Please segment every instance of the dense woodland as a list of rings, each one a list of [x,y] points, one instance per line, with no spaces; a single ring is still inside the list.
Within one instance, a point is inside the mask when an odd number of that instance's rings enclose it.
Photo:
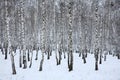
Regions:
[[[39,68],[38,71],[43,71],[44,59],[46,55],[49,60],[53,53],[54,50],[55,54],[56,60],[56,65],[60,65],[61,64],[62,56],[63,54],[65,59],[67,59],[68,63],[66,63],[68,66],[68,70],[71,71],[73,70],[73,62],[74,58],[73,57],[76,52],[81,59],[82,57],[83,63],[86,63],[87,54],[93,54],[95,59],[95,70],[98,70],[98,64],[102,64],[103,59],[105,62],[107,54],[115,56],[116,58],[120,59],[120,0],[0,0],[0,46],[1,52],[7,61],[8,56],[12,57],[11,58],[12,73],[16,75],[17,71],[15,67],[15,62],[14,58],[16,54],[18,54],[19,56],[19,67],[25,69],[32,66],[32,59],[34,49],[36,52],[36,56],[35,60],[38,60],[38,54],[41,54],[42,58],[41,56],[40,64],[38,64]],[[30,61],[29,67],[28,65],[27,61]],[[17,53],[16,52],[16,50],[19,50],[19,53]],[[42,52],[37,52],[40,50]]]

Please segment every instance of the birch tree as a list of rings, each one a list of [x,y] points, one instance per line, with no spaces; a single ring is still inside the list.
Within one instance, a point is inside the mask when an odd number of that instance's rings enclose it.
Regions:
[[[45,29],[46,25],[46,21],[45,10],[45,6],[46,2],[45,4],[46,0],[42,0],[42,15],[41,13],[42,17],[42,21],[41,32],[41,46],[42,58],[40,62],[39,72],[40,71],[42,71],[42,68],[44,60],[45,48],[45,37],[46,27]]]
[[[25,5],[24,7],[25,4],[23,0],[20,1],[21,8],[20,6],[21,14],[21,19],[20,17],[21,21],[21,31],[22,39],[23,53],[23,64],[24,64],[23,68],[26,69],[27,67],[26,53],[26,49],[25,38],[25,10],[24,9]]]
[[[72,45],[73,47],[72,34],[72,30],[73,26],[72,23],[73,25],[72,21],[73,13],[73,8],[74,2],[72,1],[68,3],[68,16],[69,14],[68,18],[69,16],[69,21],[68,34],[68,67],[69,71],[72,71],[73,69],[73,48]]]
[[[11,57],[11,65],[12,65],[12,74],[16,74],[16,69],[15,69],[15,62],[14,62],[14,57],[15,55],[14,55],[13,48],[12,48],[12,44],[11,44],[11,36],[10,36],[10,25],[9,22],[10,22],[10,17],[8,12],[8,6],[10,6],[10,2],[8,0],[5,0],[5,11],[6,13],[5,14],[6,29],[7,29],[7,41],[8,43],[7,44],[8,44],[8,51],[10,53],[10,57]],[[8,5],[9,4],[9,5]]]

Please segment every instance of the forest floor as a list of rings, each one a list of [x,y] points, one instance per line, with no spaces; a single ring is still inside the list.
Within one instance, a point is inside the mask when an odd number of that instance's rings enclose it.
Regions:
[[[13,75],[11,74],[12,72],[10,56],[9,55],[7,60],[4,59],[4,54],[3,56],[0,51],[0,55],[0,80],[120,80],[120,59],[119,61],[116,57],[112,57],[112,55],[108,55],[107,57],[107,61],[103,61],[101,65],[99,65],[99,70],[97,71],[94,70],[94,64],[95,62],[93,54],[88,54],[87,61],[86,65],[85,63],[84,65],[80,56],[79,58],[77,53],[74,53],[74,67],[73,71],[69,72],[68,70],[67,63],[67,57],[66,59],[62,58],[62,62],[61,65],[57,66],[56,63],[55,55],[54,51],[53,53],[50,60],[47,60],[47,56],[45,56],[45,58],[43,66],[43,71],[38,71],[40,63],[40,56],[39,58],[36,62],[35,57],[35,52],[34,50],[33,63],[31,68],[29,68],[29,62],[27,62],[28,66],[28,68],[26,69],[19,68],[19,54],[17,50],[18,55],[17,53],[15,56],[15,63],[16,67],[17,75]],[[41,54],[38,55],[41,56]]]

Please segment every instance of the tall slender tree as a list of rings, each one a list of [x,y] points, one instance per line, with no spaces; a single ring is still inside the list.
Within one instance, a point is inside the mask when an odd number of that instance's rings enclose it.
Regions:
[[[72,34],[72,30],[73,26],[72,23],[73,25],[72,21],[73,13],[73,8],[74,2],[72,1],[68,3],[68,9],[69,21],[68,34],[68,65],[69,71],[72,71],[73,69],[73,48],[72,45],[73,47]]]

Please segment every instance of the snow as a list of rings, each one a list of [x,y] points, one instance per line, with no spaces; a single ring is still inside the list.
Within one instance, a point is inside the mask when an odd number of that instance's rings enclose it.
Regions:
[[[9,55],[7,60],[4,60],[4,54],[3,56],[0,52],[0,80],[120,80],[120,60],[119,60],[115,57],[113,57],[110,55],[107,56],[107,61],[103,62],[100,66],[99,64],[99,70],[97,71],[94,70],[94,58],[93,54],[88,54],[87,62],[88,63],[84,64],[80,56],[79,58],[77,53],[74,53],[74,67],[73,71],[69,72],[68,70],[67,63],[67,59],[62,58],[62,62],[61,65],[57,66],[56,63],[55,57],[55,53],[53,51],[53,54],[50,60],[47,60],[47,56],[45,56],[45,58],[43,66],[43,71],[38,71],[40,63],[40,57],[41,55],[39,51],[39,60],[36,61],[35,58],[35,50],[34,52],[33,63],[31,68],[29,68],[29,61],[28,64],[28,68],[26,69],[19,68],[19,54],[17,50],[17,53],[15,57],[15,61],[17,73],[17,75],[13,75],[10,73],[12,73],[10,57]]]

